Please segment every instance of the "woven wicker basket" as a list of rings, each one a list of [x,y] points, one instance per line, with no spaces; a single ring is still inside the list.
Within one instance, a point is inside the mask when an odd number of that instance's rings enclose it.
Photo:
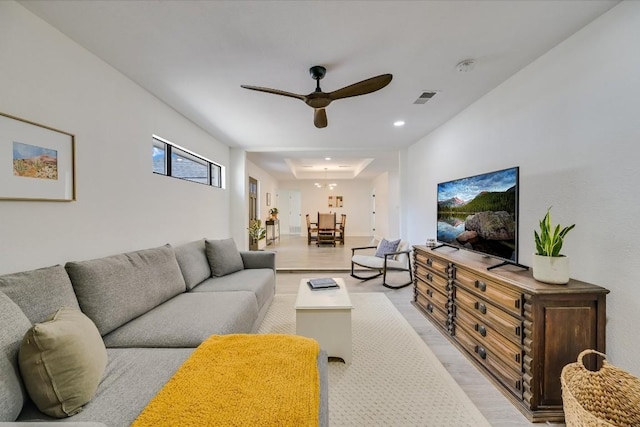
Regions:
[[[566,365],[563,369],[561,375],[562,393],[566,426],[571,427],[640,427],[640,379],[623,370],[608,364],[605,354],[592,350],[585,350],[578,355],[577,362]],[[594,353],[603,357],[602,368],[598,371],[590,371],[584,366],[583,356]]]

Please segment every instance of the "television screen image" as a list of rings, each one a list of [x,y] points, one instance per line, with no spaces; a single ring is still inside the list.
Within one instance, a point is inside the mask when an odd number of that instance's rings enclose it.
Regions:
[[[470,250],[517,263],[518,205],[518,187],[519,167],[511,168],[441,183],[437,187],[437,241],[448,245]]]

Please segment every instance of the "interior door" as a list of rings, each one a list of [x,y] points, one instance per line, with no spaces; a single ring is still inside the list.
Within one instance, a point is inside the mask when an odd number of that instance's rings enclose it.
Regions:
[[[301,192],[298,190],[293,190],[289,192],[289,215],[288,234],[296,235],[300,235],[302,230],[301,207]]]

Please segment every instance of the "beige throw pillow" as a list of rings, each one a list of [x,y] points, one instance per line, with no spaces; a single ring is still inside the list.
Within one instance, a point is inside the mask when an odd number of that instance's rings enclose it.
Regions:
[[[42,412],[53,417],[61,418],[71,416],[81,411],[83,406],[90,401],[95,393],[105,371],[107,362],[106,348],[95,324],[85,315],[77,309],[63,307],[43,322],[36,324],[28,331],[23,339],[19,353],[19,366],[28,394]]]

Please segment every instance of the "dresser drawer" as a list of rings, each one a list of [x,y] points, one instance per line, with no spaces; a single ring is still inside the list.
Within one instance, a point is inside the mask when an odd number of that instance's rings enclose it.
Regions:
[[[447,294],[444,294],[439,290],[419,280],[418,280],[416,284],[416,289],[418,293],[422,295],[425,299],[439,307],[440,307],[447,311],[448,303],[449,299]]]
[[[520,343],[522,338],[522,320],[504,311],[474,294],[456,285],[454,289],[455,296],[454,297],[455,306],[460,307],[474,314],[482,323],[492,327],[505,336],[506,338],[515,343]]]
[[[421,252],[416,252],[415,258],[417,262],[423,264],[428,268],[446,277],[448,276],[451,270],[451,264],[448,262],[439,258],[430,256],[430,254]]]
[[[418,279],[441,291],[441,292],[448,295],[449,289],[449,280],[439,275],[434,273],[427,269],[419,265],[416,270],[417,276]]]
[[[463,327],[457,327],[455,330],[455,335],[458,341],[474,359],[484,366],[489,369],[490,373],[502,383],[513,394],[521,399],[523,392],[523,380],[522,373],[504,365],[491,349],[484,347],[481,343],[474,339],[471,333]]]
[[[420,293],[417,293],[415,300],[416,304],[443,329],[448,331],[450,324],[448,311],[445,306],[441,307],[435,304]]]
[[[463,309],[457,309],[454,318],[455,327],[462,326],[479,344],[488,349],[508,367],[516,371],[521,371],[522,367],[522,346],[507,339],[496,330],[489,326],[484,324],[477,318]]]
[[[476,293],[486,299],[490,300],[495,304],[507,311],[517,316],[522,315],[522,303],[523,297],[521,293],[493,281],[480,277],[475,274],[460,268],[456,268],[454,273],[455,279],[459,285],[474,293]]]

